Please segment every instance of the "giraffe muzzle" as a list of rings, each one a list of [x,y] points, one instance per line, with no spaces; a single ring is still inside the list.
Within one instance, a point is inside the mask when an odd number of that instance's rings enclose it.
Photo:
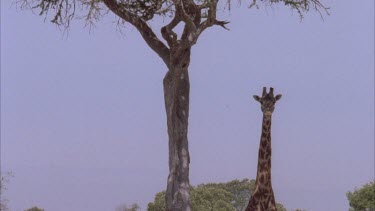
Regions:
[[[272,112],[271,111],[268,111],[264,112],[264,115],[269,116],[273,115],[272,114]]]

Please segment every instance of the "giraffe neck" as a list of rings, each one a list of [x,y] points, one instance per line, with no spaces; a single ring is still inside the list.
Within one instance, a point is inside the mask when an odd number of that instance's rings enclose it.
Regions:
[[[276,204],[271,182],[271,116],[263,115],[262,132],[259,149],[258,164],[257,176],[256,181],[256,187],[249,201],[246,211],[276,211]]]
[[[269,115],[263,115],[262,128],[261,140],[260,141],[258,157],[257,183],[261,186],[264,187],[271,187],[271,133],[271,116]]]

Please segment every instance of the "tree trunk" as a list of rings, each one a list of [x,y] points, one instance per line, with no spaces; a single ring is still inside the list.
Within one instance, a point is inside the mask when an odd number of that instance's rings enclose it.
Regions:
[[[178,47],[171,49],[169,70],[166,75],[163,82],[165,103],[167,118],[167,122],[169,141],[169,170],[170,170],[167,183],[166,198],[166,211],[191,211],[189,190],[190,186],[189,179],[189,167],[190,159],[188,145],[188,140],[187,136],[188,132],[189,100],[190,83],[189,81],[188,68],[190,61],[190,47],[188,48]]]

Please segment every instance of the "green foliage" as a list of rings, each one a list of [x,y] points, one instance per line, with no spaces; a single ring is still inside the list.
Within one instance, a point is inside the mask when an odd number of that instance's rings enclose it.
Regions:
[[[44,211],[44,209],[39,208],[35,206],[26,210],[24,211]]]
[[[235,180],[225,183],[214,183],[202,184],[195,187],[191,186],[190,190],[191,202],[192,210],[197,211],[241,211],[245,210],[251,195],[251,194],[255,189],[255,180],[243,179],[245,180]],[[165,201],[165,191],[156,194],[155,197],[154,202],[149,203],[147,210],[150,211],[165,211],[166,206]],[[282,204],[277,204],[277,211],[286,211]]]
[[[212,187],[204,185],[200,185],[200,186],[191,189],[191,196],[192,210],[203,211],[207,210],[208,211],[222,210],[235,211],[234,207],[232,206],[231,202],[233,198],[231,193],[221,188]]]
[[[276,203],[276,205],[277,211],[287,211],[287,209],[281,204],[280,203]]]
[[[375,181],[373,181],[366,184],[361,188],[359,189],[355,189],[354,192],[347,192],[347,199],[348,197],[350,207],[356,211],[360,211],[368,209],[375,209]]]
[[[165,195],[165,191],[164,191],[157,193],[155,196],[154,202],[149,203],[148,206],[147,211],[165,211],[166,209]]]
[[[199,185],[198,186],[197,188],[204,187],[208,187],[216,189],[220,189],[224,190],[230,194],[231,196],[230,204],[236,209],[234,210],[244,210],[246,207],[252,192],[255,190],[255,180],[248,181],[250,180],[246,179],[245,179],[241,181],[239,180],[235,180],[225,183],[211,183]]]
[[[140,206],[136,203],[135,203],[131,205],[131,207],[124,211],[136,211],[140,209]]]

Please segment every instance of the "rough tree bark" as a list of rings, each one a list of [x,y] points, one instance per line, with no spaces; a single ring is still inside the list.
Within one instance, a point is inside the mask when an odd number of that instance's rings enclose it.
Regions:
[[[214,25],[219,25],[225,28],[226,21],[216,21],[216,13],[217,1],[214,0],[209,3],[198,5],[191,0],[174,0],[175,14],[171,22],[161,29],[161,34],[167,43],[168,47],[158,39],[149,26],[140,18],[135,17],[114,0],[103,0],[107,7],[117,15],[136,27],[146,42],[162,59],[168,68],[168,70],[163,81],[165,106],[167,117],[167,124],[169,140],[169,174],[167,182],[166,197],[166,211],[191,211],[189,188],[190,190],[189,174],[190,154],[189,156],[188,137],[189,99],[190,87],[188,68],[190,63],[190,58],[191,48],[196,42],[200,34],[206,29]],[[179,39],[173,30],[181,21],[185,24],[184,29]],[[208,9],[208,16],[202,22],[201,14],[204,9]]]
[[[228,22],[216,20],[216,16],[217,0],[211,0],[210,3],[197,4],[192,0],[173,0],[175,10],[175,14],[170,23],[161,28],[161,34],[167,43],[168,47],[161,42],[146,23],[142,19],[131,14],[114,0],[103,0],[107,7],[117,15],[137,28],[148,45],[161,57],[168,68],[168,70],[163,81],[165,106],[167,117],[167,124],[169,140],[169,174],[167,182],[166,197],[166,211],[191,211],[189,188],[190,190],[189,174],[190,154],[189,156],[188,137],[189,99],[190,87],[188,68],[190,63],[190,58],[191,48],[196,42],[203,31],[208,28],[214,25],[218,25],[224,27]],[[173,30],[180,22],[184,22],[184,29],[179,39]],[[202,22],[202,10],[207,10],[208,14]]]
[[[178,210],[191,211],[189,197],[189,188],[190,184],[189,179],[189,168],[190,160],[188,144],[188,127],[189,105],[189,98],[190,86],[188,68],[190,61],[190,47],[182,50],[178,48],[171,51],[177,51],[179,54],[171,56],[171,66],[165,77],[163,82],[164,88],[164,94],[169,140],[169,168],[170,172],[168,177],[166,195],[166,201],[167,211]]]

